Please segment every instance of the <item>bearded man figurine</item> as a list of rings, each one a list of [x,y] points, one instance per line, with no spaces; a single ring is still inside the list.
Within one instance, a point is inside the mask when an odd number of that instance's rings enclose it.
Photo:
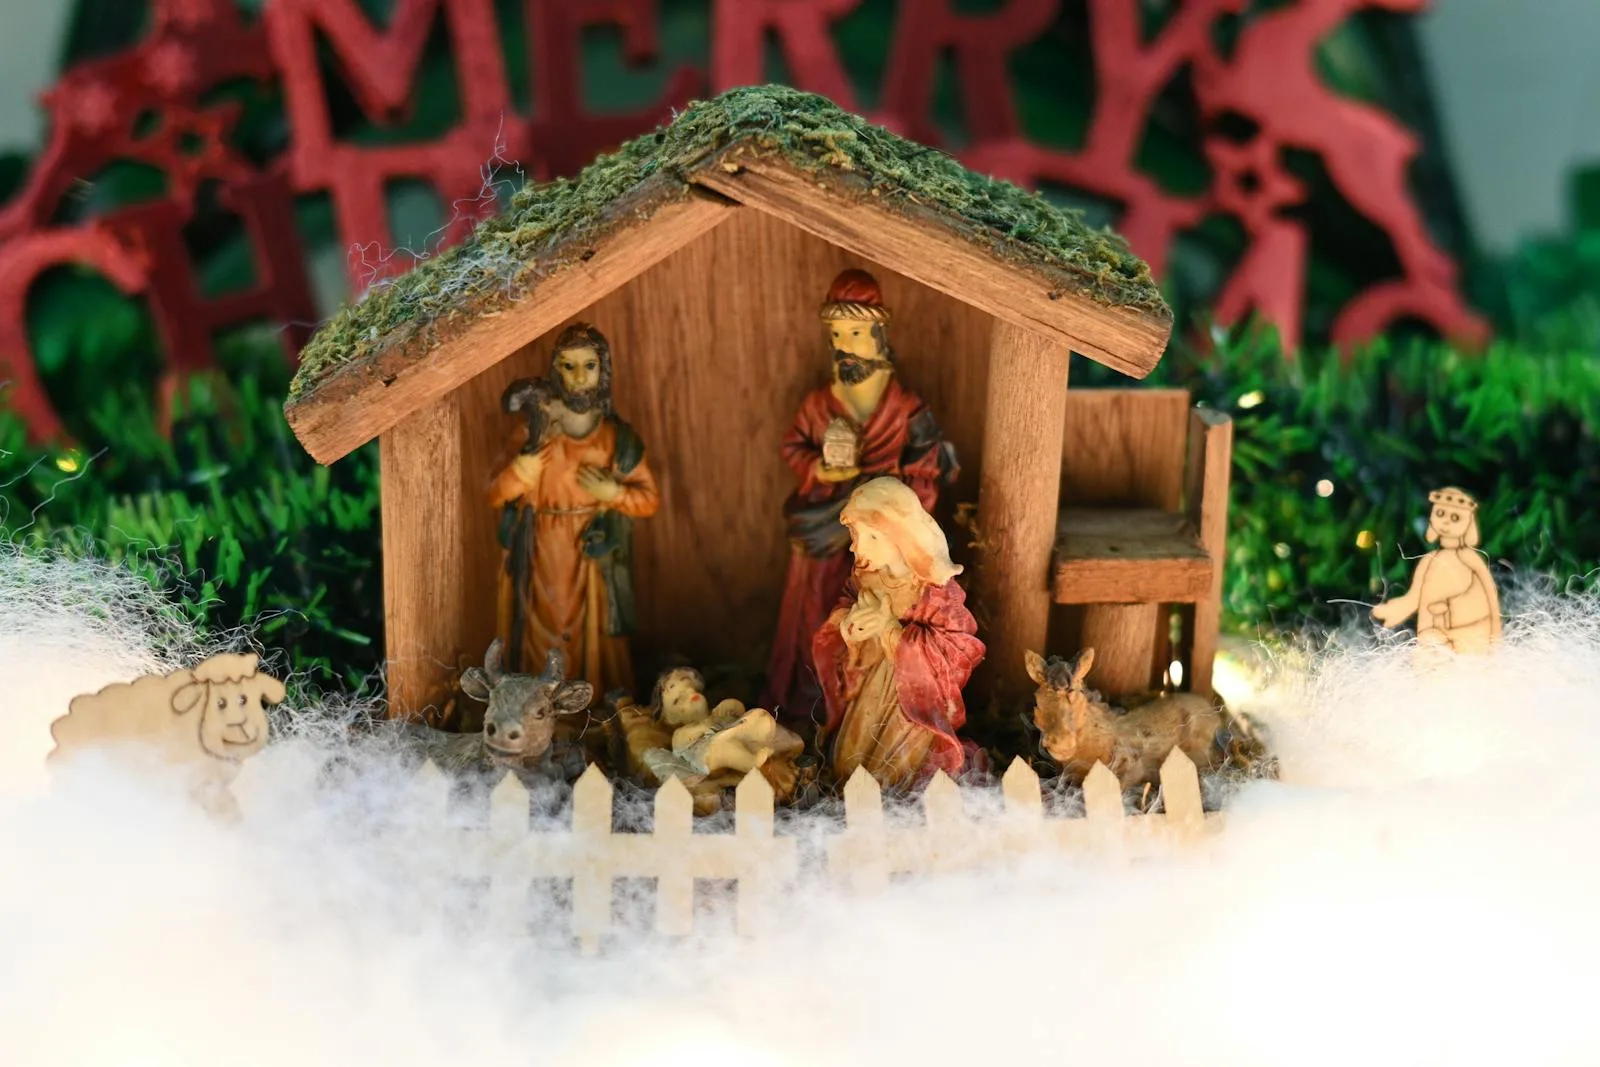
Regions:
[[[632,521],[652,516],[659,508],[659,494],[639,436],[611,410],[611,352],[605,336],[585,322],[564,329],[556,341],[548,379],[521,379],[507,388],[502,407],[526,416],[507,446],[511,457],[495,474],[488,492],[491,506],[502,509],[501,539],[506,555],[500,582],[498,631],[506,646],[507,671],[543,663],[550,648],[563,649],[574,677],[589,681],[596,693],[634,686],[627,636],[634,627],[631,552]]]
[[[944,439],[928,406],[897,380],[895,355],[886,338],[890,315],[875,279],[863,270],[849,269],[837,275],[819,312],[833,357],[831,381],[806,396],[782,444],[782,456],[799,483],[784,505],[791,554],[762,703],[791,723],[810,719],[821,701],[812,648],[814,636],[840,600],[851,573],[850,536],[839,517],[855,488],[877,477],[896,477],[910,487],[926,511],[933,511],[940,489],[952,483],[958,471],[954,448]]]

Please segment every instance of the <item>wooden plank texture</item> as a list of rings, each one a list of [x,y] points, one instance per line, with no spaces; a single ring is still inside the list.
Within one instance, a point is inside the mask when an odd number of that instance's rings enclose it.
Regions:
[[[1114,702],[1125,696],[1154,688],[1156,681],[1152,676],[1163,613],[1161,603],[1095,605],[1085,611],[1080,638],[1081,647],[1092,647],[1097,652],[1086,683]]]
[[[1231,482],[1233,424],[1226,412],[1196,407],[1191,416],[1189,460],[1186,494],[1190,520],[1199,532],[1200,542],[1214,564],[1209,590],[1185,613],[1189,654],[1185,684],[1192,692],[1213,696],[1212,676],[1218,641],[1226,561],[1227,514]]]
[[[396,353],[369,363],[344,368],[301,401],[286,404],[285,415],[296,437],[318,463],[329,464],[378,436],[435,399],[465,383],[730,218],[738,206],[704,195],[662,205],[647,222],[619,229],[596,241],[588,259],[543,278],[509,308],[480,317],[443,343],[425,352]]]
[[[1004,701],[1032,691],[1024,666],[1025,653],[1045,648],[1051,607],[1050,566],[1056,531],[1056,489],[1060,482],[1061,454],[1054,448],[1038,444],[1061,439],[1068,395],[1069,351],[1005,321],[996,321],[990,352],[984,451],[977,516],[979,556],[975,578],[975,609],[987,651],[982,671],[974,688],[980,699],[993,693]]]
[[[1053,597],[1057,604],[1191,603],[1211,593],[1213,567],[1185,514],[1157,509],[1067,509],[1062,510],[1055,550]]]
[[[435,718],[427,709],[443,709],[449,681],[463,647],[463,628],[467,614],[462,597],[461,568],[465,522],[461,413],[454,396],[446,396],[393,427],[380,438],[380,500],[388,707],[389,717]]]
[[[868,256],[917,281],[976,306],[1007,323],[1136,378],[1144,378],[1160,360],[1170,334],[1171,322],[1132,308],[1107,307],[1083,295],[1057,288],[1027,269],[1015,267],[939,225],[912,218],[882,206],[865,193],[842,194],[776,160],[741,158],[737,164],[700,171],[692,180],[747,205],[769,213],[858,255]]]
[[[1185,471],[1184,460],[1190,398],[1186,390],[1096,389],[1071,392],[1065,436],[1061,499],[1064,509],[1126,509],[1176,514],[1181,506]],[[1091,646],[1097,650],[1091,683],[1113,693],[1145,689],[1158,682],[1169,652],[1167,610],[1159,604],[1173,591],[1188,591],[1201,580],[1187,563],[1178,563],[1176,577],[1167,566],[1134,569],[1110,563],[1111,574],[1083,570],[1055,576],[1054,597],[1077,601],[1061,607],[1051,623],[1054,647],[1067,652]],[[1136,593],[1152,602],[1132,607],[1123,602]]]
[[[1076,389],[1070,391],[1064,435],[1061,499],[1064,507],[1131,507],[1179,510],[1184,483],[1184,453],[1189,425],[1190,393],[1180,389]]]

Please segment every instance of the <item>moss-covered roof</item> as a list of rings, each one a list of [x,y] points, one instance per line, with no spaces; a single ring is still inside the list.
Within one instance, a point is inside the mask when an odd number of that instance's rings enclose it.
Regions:
[[[868,185],[878,202],[891,208],[937,207],[958,218],[997,253],[1078,278],[1080,292],[1101,304],[1139,309],[1166,319],[1171,315],[1147,267],[1117,234],[1089,227],[1078,212],[1062,208],[1011,183],[975,173],[945,153],[911,142],[844,110],[823,97],[782,86],[735,88],[713,99],[692,104],[665,125],[597,159],[574,178],[523,187],[505,212],[482,222],[468,239],[401,275],[376,285],[326,323],[305,347],[290,392],[290,400],[304,396],[342,366],[402,346],[423,352],[439,324],[477,315],[514,298],[538,279],[579,261],[586,245],[602,232],[647,216],[663,204],[691,194],[693,176],[730,147],[746,145],[808,172],[829,171]]]

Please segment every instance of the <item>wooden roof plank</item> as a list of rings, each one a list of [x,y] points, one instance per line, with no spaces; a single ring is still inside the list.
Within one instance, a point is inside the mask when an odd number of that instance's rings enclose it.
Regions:
[[[1159,362],[1170,334],[1171,322],[1134,308],[1111,307],[1059,285],[1023,263],[1008,264],[1004,259],[969,242],[931,208],[922,220],[874,203],[868,191],[833,190],[772,157],[724,156],[718,164],[695,170],[689,180],[753,208],[765,211],[792,225],[1022,328],[1066,345],[1082,355],[1135,378],[1144,378]]]
[[[287,403],[284,412],[291,428],[304,447],[319,463],[329,464],[359,448],[442,395],[448,393],[573,316],[729,218],[738,205],[716,196],[694,195],[658,206],[650,217],[639,224],[616,227],[592,243],[592,254],[581,264],[566,267],[534,283],[508,307],[474,318],[433,346],[418,352],[409,346],[343,367],[313,392]]]

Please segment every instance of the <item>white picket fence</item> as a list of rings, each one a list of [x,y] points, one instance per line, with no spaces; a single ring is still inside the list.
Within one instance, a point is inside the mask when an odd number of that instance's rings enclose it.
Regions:
[[[472,854],[485,857],[483,868],[465,874],[489,880],[484,920],[506,937],[527,936],[530,888],[536,880],[571,881],[572,931],[585,953],[595,953],[613,929],[615,879],[652,879],[655,885],[654,930],[662,936],[686,936],[694,933],[696,881],[719,880],[736,883],[734,924],[741,934],[759,934],[772,904],[804,874],[818,874],[853,892],[883,891],[893,878],[970,870],[1050,849],[1113,847],[1124,850],[1202,835],[1220,826],[1220,814],[1204,814],[1196,765],[1176,749],[1161,768],[1162,814],[1126,814],[1120,782],[1102,763],[1084,781],[1084,817],[1047,816],[1039,777],[1024,761],[1016,759],[1002,779],[1003,810],[988,817],[969,816],[961,787],[940,772],[923,793],[921,825],[889,816],[877,782],[859,768],[844,788],[845,824],[822,838],[821,870],[801,871],[801,838],[777,831],[773,789],[759,773],[751,772],[736,789],[733,833],[694,832],[691,794],[676,778],[657,790],[650,832],[614,832],[612,783],[593,764],[573,786],[571,829],[532,829],[529,792],[515,776],[506,775],[491,792],[487,825],[468,826],[448,816],[451,784],[433,763],[424,764],[413,783],[414,802],[426,810],[408,813],[432,832],[474,834]]]

